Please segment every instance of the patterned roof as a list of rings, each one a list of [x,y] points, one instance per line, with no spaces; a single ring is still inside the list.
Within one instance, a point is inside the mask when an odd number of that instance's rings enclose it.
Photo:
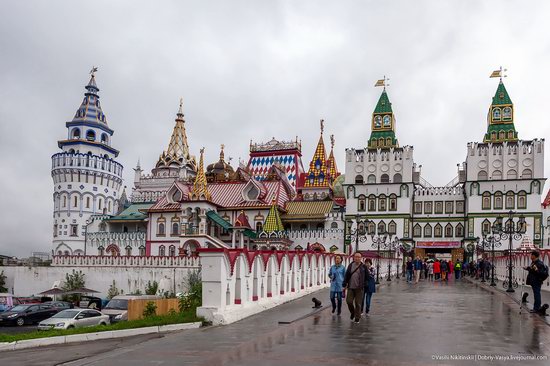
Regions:
[[[384,88],[372,115],[372,128],[371,135],[368,142],[368,148],[372,149],[381,148],[391,148],[398,147],[398,141],[395,135],[395,120],[390,102],[385,88]],[[390,120],[390,126],[387,125],[382,121],[389,116]]]
[[[513,117],[513,104],[501,79],[500,80],[488,114],[488,128],[483,140],[485,142],[499,143],[506,141],[518,141],[518,134],[515,129]],[[504,114],[508,110],[509,115]]]
[[[247,228],[252,229],[249,222],[247,215],[245,214],[243,210],[241,210],[241,211],[235,222],[235,227],[243,227]]]
[[[178,166],[189,165],[194,170],[196,170],[196,164],[195,157],[191,156],[188,144],[185,127],[185,123],[183,111],[183,101],[180,99],[180,105],[175,122],[176,122],[173,130],[169,144],[168,149],[161,154],[156,165],[157,168],[163,166],[170,166],[174,164]]]
[[[285,219],[304,219],[311,218],[320,219],[325,220],[325,215],[331,212],[333,205],[333,201],[289,201],[286,205],[286,214],[282,215]]]
[[[278,232],[284,231],[284,227],[281,220],[278,207],[275,201],[273,201],[269,212],[264,223],[263,227],[263,231],[267,233]]]
[[[334,135],[330,135],[331,141],[331,149],[328,160],[327,161],[327,171],[329,175],[329,179],[331,185],[334,181],[340,174],[338,171],[336,161],[334,155]]]
[[[549,206],[550,206],[550,189],[547,193],[547,194],[542,204],[543,207],[546,208]]]
[[[327,168],[327,156],[323,138],[323,125],[324,121],[321,119],[321,134],[314,154],[310,163],[309,170],[306,176],[305,175],[304,187],[328,187],[329,183],[329,174]]]
[[[513,104],[501,79],[498,86],[494,98],[493,96],[492,105],[508,105]]]
[[[143,220],[147,218],[147,214],[144,214],[142,211],[149,209],[154,204],[148,203],[140,203],[136,204],[132,204],[127,208],[119,214],[107,220],[110,221],[126,221]]]
[[[95,77],[94,73],[92,73],[90,80],[87,86],[85,86],[86,91],[84,95],[84,98],[80,106],[76,112],[72,122],[77,122],[81,123],[85,122],[92,123],[100,123],[107,126],[107,120],[101,108],[98,92],[100,91],[96,84]]]
[[[283,181],[263,181],[265,182],[254,182],[260,186],[265,193],[262,198],[252,201],[248,201],[243,198],[243,190],[249,182],[226,182],[212,183],[208,184],[208,190],[211,196],[210,201],[220,207],[227,208],[262,208],[269,207],[274,198],[277,205],[282,209],[290,199],[289,193]],[[169,202],[165,194],[151,207],[150,211],[178,211],[181,207],[181,202],[173,203]],[[191,185],[180,182],[175,182],[175,184],[182,193],[182,202],[189,201],[189,195],[188,193],[191,189]],[[167,191],[172,191],[172,188]]]
[[[384,88],[373,113],[393,113],[391,105],[391,102],[390,102],[385,88]]]
[[[193,200],[211,200],[211,196],[207,186],[207,182],[204,170],[204,147],[200,151],[200,160],[197,175],[194,182],[192,191],[190,197]]]

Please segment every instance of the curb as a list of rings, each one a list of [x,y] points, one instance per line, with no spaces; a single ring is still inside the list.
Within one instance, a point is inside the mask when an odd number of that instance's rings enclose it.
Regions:
[[[181,330],[196,329],[202,326],[202,322],[196,322],[192,323],[172,324],[166,325],[120,330],[99,332],[50,337],[10,342],[0,342],[0,352],[4,351],[17,350],[54,345],[82,342],[106,339],[112,339],[140,335],[162,333]]]

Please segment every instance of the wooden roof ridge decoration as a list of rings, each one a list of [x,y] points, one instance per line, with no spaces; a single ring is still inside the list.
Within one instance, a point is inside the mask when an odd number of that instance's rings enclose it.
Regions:
[[[204,170],[204,146],[200,151],[200,158],[198,171],[193,186],[193,188],[190,195],[190,199],[195,201],[200,200],[205,200],[210,201],[212,197],[208,189],[207,182]]]

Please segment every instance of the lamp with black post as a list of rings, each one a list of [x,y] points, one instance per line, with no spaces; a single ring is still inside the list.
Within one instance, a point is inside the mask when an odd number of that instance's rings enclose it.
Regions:
[[[387,281],[391,281],[391,259],[393,251],[396,251],[399,247],[399,238],[395,234],[386,232],[385,229],[379,230],[378,235],[375,235],[374,230],[369,233],[371,237],[372,243],[372,247],[377,249],[377,254],[378,258],[377,263],[377,271],[376,284],[379,284],[379,273],[380,251],[381,247],[384,250],[389,252],[388,261],[388,272]]]
[[[500,242],[507,240],[509,241],[508,245],[507,278],[503,283],[503,287],[506,288],[506,292],[515,292],[514,288],[518,287],[517,279],[513,278],[513,240],[520,240],[526,231],[526,223],[524,215],[520,215],[517,225],[514,225],[513,219],[516,212],[510,210],[508,213],[508,219],[505,226],[502,225],[503,216],[499,216],[493,226],[493,240],[496,246],[500,246]]]
[[[360,215],[357,215],[355,220],[356,224],[355,229],[350,229],[349,236],[350,243],[352,242],[350,241],[355,241],[355,252],[359,252],[359,242],[365,242],[367,239],[365,224],[365,221],[360,219]]]
[[[485,239],[485,237],[486,233],[484,232],[482,233],[483,237],[480,243],[480,240],[478,236],[476,239],[476,251],[481,251],[481,260],[480,264],[481,280],[480,282],[484,283],[486,282],[485,277],[485,267],[486,263],[485,258],[485,247],[487,243]],[[481,263],[483,263],[483,268],[481,268]]]

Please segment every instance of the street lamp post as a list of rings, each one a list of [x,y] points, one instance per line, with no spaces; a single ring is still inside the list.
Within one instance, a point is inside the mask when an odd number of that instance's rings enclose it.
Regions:
[[[481,271],[481,282],[484,283],[486,282],[485,277],[485,247],[487,243],[485,236],[487,234],[483,233],[483,237],[480,243],[479,238],[480,237],[476,238],[477,241],[476,246],[476,250],[480,250],[481,252],[481,259],[484,265],[483,269]]]
[[[358,252],[359,248],[359,242],[365,242],[367,239],[365,225],[365,221],[361,220],[359,215],[357,215],[356,218],[356,225],[355,229],[350,229],[350,243],[353,239],[355,242],[355,252]]]
[[[508,240],[508,259],[507,264],[508,278],[503,282],[503,287],[507,288],[505,292],[515,292],[514,288],[518,287],[517,279],[513,279],[513,261],[512,256],[513,252],[513,248],[512,244],[513,240],[520,240],[525,232],[526,230],[526,224],[524,215],[520,215],[517,226],[514,225],[513,218],[516,213],[512,210],[508,212],[508,219],[504,227],[502,224],[502,216],[498,217],[496,222],[493,226],[493,241],[500,246],[500,242],[503,241]]]
[[[385,231],[381,231],[378,236],[375,236],[373,231],[370,233],[372,242],[372,246],[377,248],[377,257],[378,255],[377,264],[377,274],[376,283],[379,284],[379,273],[380,251],[380,246],[385,250],[389,251],[388,266],[388,272],[387,281],[391,281],[391,261],[392,253],[399,248],[399,239],[395,234],[389,233]]]

